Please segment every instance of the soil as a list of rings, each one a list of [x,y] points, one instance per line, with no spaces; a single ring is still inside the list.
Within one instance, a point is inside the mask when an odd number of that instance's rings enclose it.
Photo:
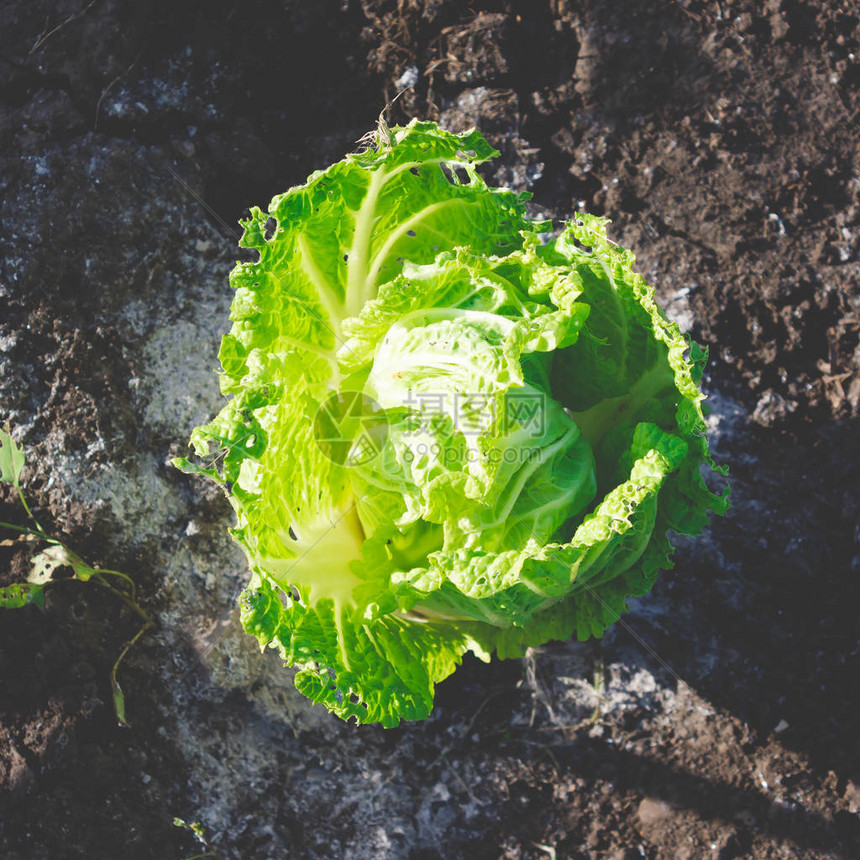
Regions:
[[[28,454],[23,486],[41,522],[91,562],[130,572],[158,626],[134,647],[120,670],[131,729],[118,728],[111,704],[110,667],[138,624],[114,596],[73,580],[53,585],[46,606],[0,611],[0,854],[7,858],[455,858],[846,858],[860,856],[860,757],[857,741],[860,575],[860,14],[855,3],[820,0],[681,0],[642,4],[633,0],[336,0],[181,4],[152,0],[29,0],[0,9],[0,415]],[[476,124],[502,153],[486,175],[497,183],[532,192],[535,213],[563,220],[579,209],[610,217],[612,238],[633,250],[670,314],[711,352],[706,384],[714,455],[731,469],[733,509],[699,538],[680,542],[676,566],[599,642],[550,644],[517,661],[466,664],[439,688],[433,717],[392,730],[345,725],[303,703],[274,654],[260,655],[236,626],[235,599],[246,577],[244,561],[226,534],[230,510],[219,494],[169,468],[191,429],[219,409],[215,357],[230,298],[227,280],[241,214],[352,150],[389,100],[406,88],[388,111],[389,123],[429,117],[456,131]],[[24,579],[32,547],[0,545],[0,585]],[[1,488],[0,521],[25,522],[10,489]],[[173,819],[202,825],[202,840]]]

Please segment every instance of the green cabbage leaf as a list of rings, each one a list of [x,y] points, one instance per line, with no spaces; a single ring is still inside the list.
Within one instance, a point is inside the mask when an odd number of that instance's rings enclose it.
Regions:
[[[219,415],[191,435],[199,462],[176,461],[181,469],[209,477],[225,487],[238,519],[232,533],[246,553],[253,576],[239,603],[244,628],[296,669],[296,688],[343,718],[392,726],[430,714],[436,684],[454,671],[464,655],[512,657],[552,639],[598,636],[621,616],[627,597],[645,594],[672,559],[668,532],[698,534],[711,511],[724,512],[729,492],[713,493],[702,476],[714,468],[708,452],[699,383],[707,356],[666,318],[633,265],[633,255],[607,240],[604,220],[582,214],[554,234],[550,224],[527,217],[526,195],[488,186],[475,168],[496,154],[476,130],[457,135],[415,120],[407,126],[379,130],[372,144],[273,199],[267,212],[252,209],[240,245],[257,253],[232,271],[232,328],[220,345],[221,389],[230,399]]]

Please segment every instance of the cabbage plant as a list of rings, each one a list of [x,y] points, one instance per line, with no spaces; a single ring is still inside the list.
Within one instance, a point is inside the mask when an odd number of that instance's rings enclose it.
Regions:
[[[659,309],[652,290],[633,269],[633,255],[607,240],[605,220],[581,214],[554,233],[551,223],[528,218],[525,195],[487,185],[475,168],[497,154],[476,130],[454,135],[427,121],[380,129],[369,145],[272,200],[267,213],[253,208],[240,244],[258,257],[233,269],[232,327],[220,346],[222,392],[230,398],[218,416],[192,433],[196,453],[215,462],[178,466],[213,479],[226,488],[237,518],[232,534],[246,553],[253,576],[240,601],[244,629],[296,668],[296,687],[343,718],[392,726],[430,714],[436,684],[453,672],[467,651],[482,659],[514,657],[549,640],[599,636],[623,614],[626,598],[646,593],[673,554],[667,532],[695,534],[728,503],[702,479],[713,467],[707,448],[699,383],[706,357]]]

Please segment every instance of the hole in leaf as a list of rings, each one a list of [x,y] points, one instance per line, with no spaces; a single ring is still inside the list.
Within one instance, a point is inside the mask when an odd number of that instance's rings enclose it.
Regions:
[[[455,185],[459,184],[456,176],[453,171],[449,165],[443,162],[439,164],[439,167],[444,176],[450,184]]]
[[[416,232],[416,231],[410,229],[410,230],[407,231],[407,235],[411,237],[415,237],[417,235]]]
[[[454,169],[454,173],[460,185],[468,185],[471,181],[471,177],[468,172],[464,167],[460,166],[456,166]]]
[[[264,237],[267,242],[272,240],[274,237],[278,227],[278,222],[274,217],[270,216],[265,223],[264,232]]]
[[[288,532],[291,539],[295,541],[298,540],[297,536],[292,527],[289,527]]]
[[[412,167],[409,172],[413,175],[418,176],[420,175],[420,170],[416,167]]]

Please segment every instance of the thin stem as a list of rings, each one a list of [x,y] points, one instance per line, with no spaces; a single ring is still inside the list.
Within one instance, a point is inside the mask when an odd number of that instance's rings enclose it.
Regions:
[[[129,608],[133,611],[149,626],[155,626],[155,622],[135,601],[128,597],[125,593],[114,587],[100,576],[101,571],[96,569],[92,579],[101,586],[117,596]]]
[[[119,571],[98,567],[93,568],[97,574],[106,574],[119,577],[128,583],[131,591],[130,598],[131,600],[136,602],[136,587],[134,582],[131,577],[124,573]]]
[[[131,727],[125,717],[125,702],[124,695],[120,687],[116,676],[119,667],[128,652],[141,637],[154,623],[148,620],[141,627],[135,635],[126,645],[113,665],[110,676],[112,692],[116,716],[120,724],[124,727]]]
[[[51,538],[42,531],[37,531],[34,529],[18,526],[4,521],[0,521],[0,527],[9,529],[24,534],[32,535],[48,543],[56,545],[61,545],[61,543],[58,539]]]
[[[15,484],[16,488],[20,500],[26,512],[35,525],[38,533],[42,536],[47,537],[47,534],[33,514],[24,496],[21,488],[19,484]]]
[[[155,620],[139,606],[134,599],[112,585],[103,578],[101,574],[106,573],[113,575],[117,575],[130,582],[130,577],[118,571],[94,569],[91,580],[101,587],[109,591],[117,597],[143,620],[143,624],[135,635],[125,646],[113,665],[110,675],[110,681],[114,708],[117,719],[120,725],[127,728],[131,726],[125,718],[125,698],[116,676],[119,666],[129,651],[144,634],[148,630],[156,626]],[[132,581],[132,590],[135,587]]]

